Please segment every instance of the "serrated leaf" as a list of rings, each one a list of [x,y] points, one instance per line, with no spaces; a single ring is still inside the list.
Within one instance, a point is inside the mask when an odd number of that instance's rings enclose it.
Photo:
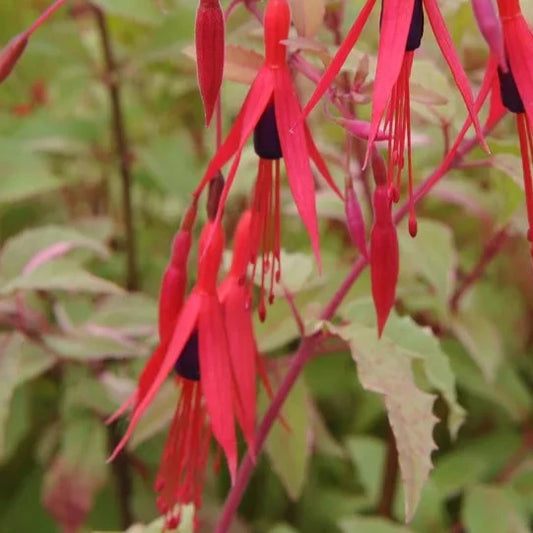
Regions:
[[[311,1],[307,0],[289,0],[289,2],[291,9],[292,20],[299,35],[305,37],[312,37],[318,32],[321,27],[325,12],[325,0],[315,0]]]
[[[436,389],[443,397],[449,408],[448,426],[451,436],[455,438],[465,418],[465,410],[458,404],[456,388],[456,379],[451,367],[449,357],[441,347],[439,342],[429,328],[424,328],[418,325],[409,317],[399,317],[394,311],[389,318],[383,337],[394,343],[404,354],[412,358],[416,364],[421,364],[422,372],[432,388]],[[369,327],[375,327],[375,316],[371,302],[363,301],[357,301],[344,306],[341,311],[344,317],[350,320],[355,321]]]
[[[462,520],[465,525],[466,529],[470,533],[527,533],[531,531],[524,516],[520,512],[515,505],[508,490],[504,488],[487,486],[476,486],[467,492],[462,511]]]
[[[57,259],[43,264],[31,272],[16,277],[0,287],[0,294],[5,295],[9,295],[21,290],[41,290],[46,291],[57,290],[75,292],[75,293],[84,292],[100,294],[120,294],[124,291],[119,286],[111,282],[98,277],[81,268],[76,262],[65,259]]]
[[[421,495],[422,489],[432,468],[431,454],[436,448],[432,435],[433,429],[438,420],[433,414],[432,410],[435,396],[421,391],[416,385],[411,367],[411,357],[396,344],[392,342],[385,336],[378,341],[376,329],[367,327],[353,322],[350,325],[338,328],[330,326],[331,331],[342,337],[348,344],[357,367],[359,379],[364,389],[383,395],[389,421],[395,437],[405,497],[404,508],[407,523],[412,519]]]
[[[307,391],[302,379],[299,379],[293,387],[289,396],[284,404],[282,415],[289,428],[285,427],[279,420],[274,426],[267,437],[266,450],[273,469],[278,475],[290,498],[296,501],[301,493],[306,479],[308,464],[311,452],[310,445],[311,420],[307,405],[308,399]],[[268,404],[263,391],[262,405]]]

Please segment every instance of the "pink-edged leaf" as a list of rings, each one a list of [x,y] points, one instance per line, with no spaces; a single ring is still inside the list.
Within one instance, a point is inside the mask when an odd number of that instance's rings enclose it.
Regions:
[[[339,198],[343,199],[343,196],[333,179],[325,162],[316,145],[309,129],[306,123],[304,123],[305,135],[306,135],[307,147],[309,155],[319,171],[333,191],[339,196]]]
[[[274,99],[276,120],[289,183],[296,206],[302,220],[307,229],[320,270],[321,266],[318,225],[316,209],[314,181],[309,160],[304,124],[298,120],[300,113],[300,105],[287,67],[274,70],[275,81],[274,86]]]
[[[233,276],[229,276],[226,282],[227,286],[222,302],[225,322],[229,345],[229,351],[235,384],[238,390],[238,396],[236,400],[236,415],[252,456],[255,456],[256,395],[256,367],[257,349],[254,334],[252,316],[252,309],[250,305],[251,295],[246,283],[241,283],[239,279]]]
[[[365,121],[356,119],[347,119],[343,117],[335,117],[331,115],[328,115],[329,118],[341,126],[352,135],[359,139],[368,140],[370,135],[371,124]],[[382,129],[378,129],[374,137],[374,141],[381,141],[386,140],[390,137]]]
[[[365,165],[368,160],[371,148],[376,138],[383,115],[390,99],[393,87],[397,81],[402,66],[406,44],[414,8],[414,0],[388,0],[383,3],[377,66],[374,84],[372,114]]]
[[[350,180],[346,180],[345,195],[345,210],[347,225],[352,241],[361,254],[368,260],[368,254],[366,242],[366,228],[361,208],[356,193]]]
[[[370,258],[372,293],[377,316],[378,330],[378,335],[380,338],[395,300],[397,282],[399,270],[399,252],[396,228],[392,220],[389,193],[386,186],[377,186],[374,195],[374,224],[371,234],[371,243]]]
[[[239,113],[226,139],[217,152],[211,160],[201,182],[197,188],[194,194],[198,196],[211,179],[215,176],[237,151],[242,149],[253,131],[271,98],[273,93],[273,75],[271,69],[266,67],[262,67],[254,81],[251,87]]]
[[[225,28],[223,11],[218,0],[201,0],[197,9],[195,39],[198,83],[205,111],[206,126],[210,123],[219,94],[223,76],[225,44]]]
[[[505,54],[503,35],[501,24],[492,0],[472,0],[472,4],[473,10],[478,26],[490,49],[492,54],[497,58],[500,66],[504,72],[507,72],[507,60]]]
[[[198,321],[199,341],[199,353],[202,391],[206,400],[207,408],[210,418],[212,431],[214,436],[224,451],[227,461],[232,480],[235,479],[237,464],[237,446],[234,415],[235,411],[235,385],[231,370],[231,364],[222,308],[216,294],[203,293],[201,307]]]
[[[483,134],[477,115],[474,104],[474,100],[466,73],[464,71],[447,28],[439,7],[436,0],[424,0],[424,3],[428,17],[440,49],[445,59],[449,66],[456,85],[461,93],[479,140],[484,149],[488,152],[490,152],[485,140]]]
[[[503,22],[504,36],[508,59],[509,64],[512,72],[530,124],[533,124],[533,34],[522,14],[520,13],[513,17],[506,18]]]
[[[174,366],[185,345],[196,326],[202,303],[202,295],[197,291],[193,291],[185,303],[177,321],[173,336],[165,351],[158,369],[156,369],[156,364],[160,355],[156,356],[156,361],[150,371],[146,376],[147,383],[146,392],[136,405],[128,427],[123,437],[109,458],[108,462],[113,460],[124,447],[134,430],[140,418],[146,410],[155,395]],[[152,381],[149,385],[147,381]]]
[[[11,39],[0,52],[0,83],[2,83],[10,74],[20,58],[26,47],[28,42],[28,36],[26,33],[22,33]]]
[[[303,110],[303,119],[307,116],[316,105],[321,98],[333,83],[335,78],[341,69],[350,52],[358,40],[372,10],[377,0],[367,0],[363,8],[339,48],[335,56],[328,67],[323,74],[313,94]]]

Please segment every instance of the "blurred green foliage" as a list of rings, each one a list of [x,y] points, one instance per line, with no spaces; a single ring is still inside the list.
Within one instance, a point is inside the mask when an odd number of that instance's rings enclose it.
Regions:
[[[182,51],[192,43],[196,1],[162,0],[164,11],[153,0],[98,0],[110,27],[132,160],[134,219],[138,248],[139,292],[125,293],[125,246],[120,187],[100,39],[93,17],[75,2],[36,33],[15,72],[0,90],[0,533],[125,530],[125,521],[149,523],[157,519],[152,484],[177,397],[172,385],[162,389],[130,443],[125,458],[110,465],[104,461],[126,426],[124,420],[107,428],[104,421],[133,390],[136,378],[156,341],[157,294],[171,239],[214,145],[214,132],[205,130],[193,63]],[[478,163],[451,172],[420,207],[419,236],[413,241],[400,226],[401,267],[397,309],[385,331],[383,342],[376,341],[368,273],[359,278],[333,324],[317,324],[316,316],[349,271],[356,255],[345,230],[343,204],[321,189],[317,199],[322,229],[323,270],[320,276],[288,194],[284,196],[284,277],[308,328],[326,328],[341,335],[326,340],[293,391],[282,413],[291,429],[275,426],[240,508],[240,518],[232,531],[267,533],[526,532],[533,525],[533,376],[532,341],[533,281],[527,243],[517,143],[511,122],[507,118],[490,136],[491,157],[476,149],[468,160]],[[445,105],[414,103],[414,130],[420,137],[414,152],[416,179],[424,179],[442,159],[442,125],[456,133],[466,113],[428,31],[413,75],[422,95],[432,94]],[[265,323],[257,323],[257,335],[274,383],[278,383],[300,338],[288,304],[280,291]],[[474,86],[479,82],[487,54],[466,1],[442,1],[454,40]],[[399,461],[417,480],[397,480],[391,520],[379,516],[384,468],[391,442],[387,416],[410,447]],[[324,120],[319,110],[312,117],[313,132],[340,184],[345,176],[345,136],[341,128]],[[0,3],[0,43],[27,27],[46,6],[47,0],[5,0]],[[228,234],[247,199],[255,176],[254,155],[246,150],[225,217]],[[453,310],[449,301],[478,260],[486,243],[503,227],[506,239],[498,254]],[[240,7],[228,23],[228,42],[261,52],[260,26]],[[230,484],[225,471],[208,477],[201,530],[212,531]],[[228,81],[223,90],[224,128],[228,128],[244,97],[246,86]],[[29,260],[60,242],[62,253],[29,271]],[[374,65],[378,32],[365,31],[361,47]],[[405,491],[409,514],[421,496],[411,524],[403,526]],[[149,527],[132,526],[130,533],[160,532],[161,521]],[[348,25],[363,1],[351,1],[345,14]],[[311,84],[297,76],[303,100],[310,94]],[[316,39],[331,44],[331,34],[323,27]],[[348,69],[356,70],[361,55],[354,54]],[[399,397],[394,393],[398,375],[404,379]],[[434,439],[433,470],[425,484]],[[369,223],[369,204],[362,202]]]

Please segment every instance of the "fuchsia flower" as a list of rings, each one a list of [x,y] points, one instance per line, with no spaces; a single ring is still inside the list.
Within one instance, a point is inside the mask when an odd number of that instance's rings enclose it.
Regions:
[[[478,6],[476,13],[480,27],[492,28],[491,33],[483,32],[489,43],[492,54],[488,62],[484,84],[491,86],[489,115],[487,119],[487,126],[498,120],[504,109],[515,114],[522,158],[523,176],[529,229],[528,238],[532,244],[531,251],[533,256],[533,178],[532,174],[533,154],[533,34],[521,11],[519,0],[497,0],[499,11],[500,21],[488,1],[477,0]],[[505,54],[503,65],[501,56],[498,52],[501,29],[503,32],[503,43]],[[489,91],[485,91],[484,95],[485,99]]]
[[[398,201],[402,175],[405,167],[405,152],[407,156],[407,166],[409,201],[409,231],[412,236],[416,235],[417,227],[413,195],[413,171],[411,151],[410,80],[415,50],[420,46],[424,28],[424,7],[441,50],[451,70],[457,86],[461,93],[479,137],[485,146],[475,110],[473,97],[466,76],[458,58],[436,0],[382,0],[379,50],[374,86],[372,112],[365,166],[368,162],[373,145],[378,137],[381,124],[388,136],[388,147],[386,184],[376,181],[376,191],[374,197],[374,228],[371,235],[371,246],[379,250],[371,250],[372,291],[378,319],[378,332],[381,333],[395,298],[396,282],[398,274],[397,251],[397,242],[390,212],[392,201]],[[332,83],[359,37],[377,0],[367,0],[362,10],[331,63],[324,73],[314,93],[304,109],[304,117],[310,112]],[[387,252],[387,245],[392,248]],[[384,213],[389,208],[389,214]]]
[[[235,432],[236,419],[253,454],[256,411],[256,368],[259,362],[251,316],[251,290],[247,274],[250,244],[250,212],[243,215],[236,232],[232,265],[223,283],[217,289],[217,279],[224,248],[224,236],[220,223],[210,220],[203,229],[199,247],[198,280],[186,299],[187,259],[191,245],[191,231],[196,209],[194,204],[186,217],[174,241],[171,261],[165,272],[161,288],[159,312],[160,342],[141,375],[136,393],[113,415],[112,419],[123,413],[128,407],[134,406],[128,429],[111,456],[111,461],[125,445],[140,418],[144,413],[167,376],[174,370],[175,379],[181,390],[179,402],[166,443],[156,481],[157,502],[159,510],[166,515],[167,527],[174,528],[180,521],[181,505],[192,502],[197,510],[201,506],[203,483],[212,435],[224,451],[232,478],[235,474],[237,463],[237,444]]]
[[[297,209],[307,229],[316,257],[319,258],[319,240],[316,210],[314,181],[310,163],[310,158],[328,183],[339,193],[305,123],[298,120],[301,115],[301,108],[286,59],[286,48],[282,41],[288,38],[290,23],[290,10],[286,0],[270,0],[267,5],[264,18],[265,60],[252,85],[232,128],[227,137],[211,161],[195,194],[199,195],[212,177],[233,157],[219,211],[219,217],[235,176],[243,148],[254,131],[254,147],[260,159],[252,218],[252,230],[257,246],[251,250],[253,264],[261,253],[264,277],[268,269],[274,277],[279,275],[280,235],[279,217],[280,209],[280,158],[285,161],[288,180]]]

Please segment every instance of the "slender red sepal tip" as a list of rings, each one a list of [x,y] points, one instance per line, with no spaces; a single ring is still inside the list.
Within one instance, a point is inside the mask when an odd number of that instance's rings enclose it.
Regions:
[[[378,185],[374,193],[374,214],[375,220],[371,235],[371,243],[370,258],[372,293],[377,315],[378,329],[378,336],[381,337],[385,325],[395,300],[396,288],[399,270],[399,255],[397,235],[391,212],[391,200],[387,187]]]
[[[219,94],[222,81],[224,65],[225,41],[224,16],[219,0],[200,0],[196,20],[196,31],[195,36],[198,83],[205,111],[206,125],[210,123]]]
[[[26,33],[23,33],[16,36],[10,40],[0,53],[0,83],[2,83],[10,74],[27,46],[28,40]]]

